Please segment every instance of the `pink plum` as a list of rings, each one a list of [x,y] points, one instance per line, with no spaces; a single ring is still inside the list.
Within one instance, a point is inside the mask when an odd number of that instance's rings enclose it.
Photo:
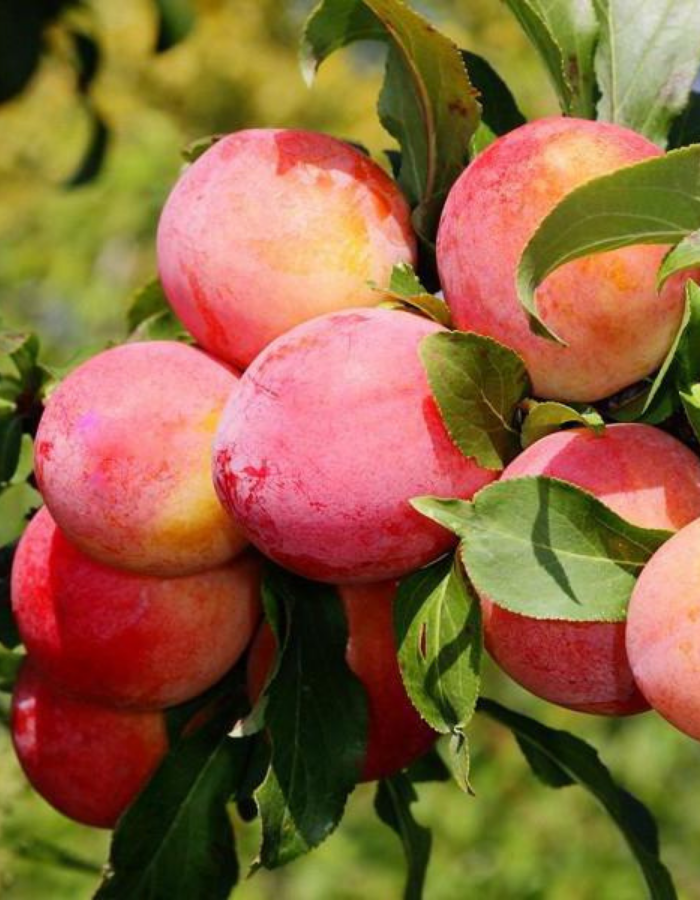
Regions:
[[[700,694],[698,690],[698,678],[700,671],[700,521],[695,521],[684,528],[657,551],[647,564],[635,586],[628,613],[626,647],[633,673],[640,689],[651,706],[672,724],[695,739],[700,741]]]
[[[529,447],[504,470],[503,480],[539,474],[568,481],[592,493],[623,518],[642,527],[677,530],[700,515],[700,460],[685,445],[661,430],[642,424],[609,425],[600,437],[585,428],[563,431],[547,436]],[[539,697],[578,711],[609,715],[626,715],[644,710],[648,705],[637,688],[625,650],[625,623],[570,622],[529,618],[503,609],[482,597],[485,643],[496,662],[516,681]]]
[[[285,129],[251,129],[228,135],[207,151],[181,176],[166,203],[158,228],[157,247],[160,278],[173,309],[204,349],[244,369],[270,341],[300,323],[321,314],[349,307],[377,305],[384,297],[369,282],[386,287],[394,264],[415,261],[415,240],[410,223],[410,209],[397,187],[378,165],[351,145],[323,134]]]
[[[516,292],[516,270],[521,253],[545,216],[565,195],[588,180],[661,154],[657,147],[641,135],[615,124],[569,118],[552,118],[532,122],[501,137],[475,159],[455,183],[443,211],[436,245],[440,277],[456,327],[492,337],[522,354],[539,397],[591,402],[606,397],[648,375],[660,365],[680,325],[684,303],[681,277],[672,278],[659,296],[655,287],[656,272],[668,248],[663,246],[636,246],[572,261],[548,277],[537,292],[538,309],[545,322],[567,343],[566,348],[532,333]]]
[[[30,523],[18,547],[12,570],[12,608],[24,643],[34,665],[59,688],[84,699],[144,709],[161,708],[181,703],[203,692],[221,678],[243,653],[251,638],[259,617],[260,560],[247,553],[225,566],[195,575],[164,579],[111,568],[86,556],[64,537],[44,507]]]
[[[168,742],[164,715],[159,712],[139,712],[120,710],[70,698],[56,691],[53,685],[26,663],[21,672],[14,691],[11,724],[13,743],[22,768],[35,790],[48,802],[65,815],[81,823],[95,827],[111,828],[144,787],[167,752]]]
[[[98,354],[70,374],[51,396],[38,429],[35,452],[35,468],[38,484],[53,518],[66,536],[84,552],[105,564],[163,577],[191,574],[212,568],[234,557],[245,545],[245,539],[219,503],[211,483],[210,468],[211,444],[221,411],[238,381],[235,372],[197,349],[173,341],[125,344]]]
[[[295,329],[272,343],[244,374],[225,411],[215,440],[214,473],[219,495],[252,542],[268,556],[297,573],[320,581],[341,582],[376,581],[404,575],[442,554],[454,543],[450,533],[412,510],[410,499],[425,494],[467,498],[496,476],[463,456],[447,435],[418,356],[418,346],[424,337],[442,330],[439,325],[411,314],[385,309],[356,310],[322,316]]]

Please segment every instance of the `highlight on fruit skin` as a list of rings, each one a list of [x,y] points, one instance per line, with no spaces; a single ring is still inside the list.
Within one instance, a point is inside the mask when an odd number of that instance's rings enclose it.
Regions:
[[[27,778],[37,792],[56,809],[75,821],[97,828],[113,828],[122,814],[145,786],[168,751],[168,743],[164,714],[160,712],[137,712],[117,709],[69,697],[61,693],[29,663],[25,663],[15,685],[11,715],[11,733],[16,754]]]
[[[626,646],[632,670],[638,686],[651,706],[671,724],[696,740],[700,740],[700,698],[698,690],[698,673],[700,663],[700,520],[696,520],[677,533],[653,555],[643,570],[635,586],[628,611]]]
[[[46,505],[65,536],[85,553],[108,565],[163,577],[193,574],[221,565],[236,556],[247,545],[244,537],[218,501],[210,477],[210,445],[221,413],[237,383],[237,376],[231,369],[201,351],[181,343],[158,341],[126,344],[101,352],[74,370],[51,395],[39,425],[35,447],[35,474]]]
[[[584,182],[662,153],[658,147],[636,132],[611,123],[563,117],[535,120],[499,138],[470,164],[452,187],[442,214],[437,241],[437,257],[441,283],[456,327],[489,336],[517,351],[523,357],[533,382],[536,397],[591,402],[607,397],[649,375],[660,366],[679,328],[684,306],[684,274],[670,279],[659,296],[656,290],[656,273],[669,247],[644,245],[625,248],[572,261],[548,277],[537,291],[537,306],[542,320],[567,343],[566,347],[533,334],[517,295],[516,273],[520,255],[543,219],[562,198]]]
[[[214,442],[214,477],[219,496],[252,543],[279,564],[308,578],[331,583],[373,582],[402,576],[435,559],[454,545],[454,536],[412,509],[410,499],[424,494],[468,498],[497,475],[462,455],[449,437],[428,386],[427,377],[418,356],[418,346],[425,336],[442,330],[438,324],[412,314],[385,309],[358,309],[321,316],[294,329],[271,344],[244,374],[224,413]]]
[[[594,494],[617,514],[639,526],[676,531],[700,516],[700,459],[677,439],[655,427],[642,424],[609,424],[602,435],[579,428],[552,434],[531,445],[504,470],[503,480],[540,474],[568,481]],[[576,622],[529,618],[504,609],[481,596],[485,647],[503,670],[526,689],[543,699],[578,711],[606,715],[630,715],[647,709],[649,705],[637,686],[625,648],[626,623]]]
[[[145,710],[163,708],[188,701],[211,687],[237,662],[249,643],[259,620],[261,559],[247,552],[226,565],[205,572],[177,578],[159,578],[111,568],[86,556],[63,536],[45,507],[32,520],[19,543],[12,569],[12,609],[21,637],[34,666],[59,689],[85,700]]]
[[[215,143],[179,178],[162,211],[157,237],[158,268],[163,288],[176,314],[204,349],[244,370],[268,343],[301,322],[335,310],[364,305],[375,306],[385,298],[371,283],[387,288],[394,264],[416,262],[416,241],[410,224],[410,210],[398,187],[380,167],[357,148],[325,134],[289,129],[249,129],[230,134]]]
[[[411,703],[402,681],[397,659],[397,650],[394,636],[392,607],[397,588],[397,582],[388,581],[374,584],[340,586],[338,590],[348,622],[347,664],[361,682],[366,692],[368,713],[368,727],[366,753],[359,779],[364,782],[389,777],[412,763],[432,747],[438,736],[422,719]],[[276,652],[276,640],[268,624],[263,624],[254,641],[248,659],[247,678],[249,695],[253,704],[262,692]]]

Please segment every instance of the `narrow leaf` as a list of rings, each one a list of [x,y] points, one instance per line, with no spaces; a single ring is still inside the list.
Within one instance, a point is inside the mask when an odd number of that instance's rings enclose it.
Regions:
[[[12,484],[0,492],[0,547],[10,544],[18,539],[24,530],[30,513],[42,506],[42,499],[39,493],[27,482],[17,484]]]
[[[659,292],[670,277],[684,270],[700,266],[700,229],[690,234],[685,238],[667,254],[657,275],[657,288]]]
[[[514,424],[514,417],[518,405],[528,392],[530,385],[525,365],[515,352],[493,340],[473,333],[454,332],[442,333],[426,336],[421,344],[419,352],[428,377],[429,384],[447,430],[455,444],[465,456],[472,457],[483,467],[496,470],[503,468],[520,450],[518,431]]]
[[[520,300],[530,319],[531,328],[540,335],[557,339],[538,316],[535,299],[536,288],[557,268],[575,259],[635,244],[674,244],[700,228],[700,145],[678,150],[626,167],[587,182],[570,193],[547,215],[525,248],[518,267],[517,283]]]
[[[0,648],[0,691],[9,692],[13,690],[17,674],[24,660],[24,655],[16,653],[9,652]]]
[[[669,133],[669,148],[677,148],[693,144],[700,143],[700,84],[697,79],[684,111],[674,122]]]
[[[268,588],[276,593],[286,609],[289,629],[277,676],[268,687],[265,720],[271,745],[271,767],[256,796],[262,822],[262,841],[259,864],[267,868],[275,868],[291,861],[320,843],[333,831],[342,817],[347,797],[358,779],[365,750],[367,723],[366,699],[363,688],[346,664],[347,625],[340,600],[332,587],[305,581],[278,570],[273,570],[266,580]]]
[[[596,53],[596,72],[601,92],[597,110],[599,119],[616,123],[637,131],[664,148],[672,122],[687,104],[691,88],[700,64],[700,42],[697,31],[697,24],[700,17],[700,0],[594,0],[601,25],[600,41]]]
[[[19,463],[22,444],[22,423],[20,417],[13,415],[8,417],[0,415],[0,485],[10,482],[14,475]]]
[[[401,583],[394,602],[394,625],[398,651],[398,659],[404,684],[414,706],[429,725],[437,731],[447,734],[464,729],[472,717],[479,691],[479,677],[482,649],[482,640],[479,601],[464,578],[459,562],[448,557],[405,578]]]
[[[539,402],[531,400],[526,402],[527,415],[523,423],[521,438],[522,447],[526,448],[547,435],[556,432],[566,425],[576,425],[588,427],[595,433],[601,433],[604,429],[604,421],[598,412],[592,407],[583,407],[579,409],[554,401]]]
[[[567,482],[540,476],[497,482],[479,491],[472,502],[426,498],[412,501],[415,508],[454,531],[463,539],[461,550],[467,573],[478,591],[503,608],[533,618],[575,621],[624,621],[629,600],[636,578],[653,552],[670,537],[670,532],[640,528],[625,521],[595,497]]]
[[[429,861],[432,841],[431,832],[415,820],[410,807],[418,798],[414,787],[406,774],[399,773],[379,782],[375,799],[375,810],[380,819],[398,835],[403,847],[407,865],[407,872],[403,900],[421,900]]]
[[[176,745],[141,794],[119,822],[113,838],[107,875],[96,895],[96,900],[170,900],[174,897],[205,897],[209,900],[226,900],[239,876],[232,828],[226,806],[244,775],[251,750],[251,741],[234,741],[226,736],[230,712],[212,720]]]
[[[158,53],[168,50],[184,39],[191,31],[195,22],[195,12],[190,0],[154,0],[158,15],[158,29],[155,48]]]
[[[102,169],[106,157],[109,144],[110,132],[106,121],[91,101],[86,99],[84,103],[85,109],[90,121],[90,133],[87,144],[82,156],[72,174],[66,180],[64,185],[68,188],[75,188],[84,186],[94,180]]]
[[[580,739],[564,731],[552,729],[530,718],[514,712],[491,700],[483,698],[479,701],[479,710],[510,729],[513,733],[537,776],[551,787],[562,787],[576,783],[586,789],[599,801],[619,830],[638,862],[652,900],[676,900],[676,894],[670,874],[659,857],[659,846],[656,822],[643,804],[615,782],[595,749]]]
[[[478,92],[478,97],[482,110],[482,119],[494,135],[502,135],[524,124],[526,120],[519,108],[507,84],[484,58],[470,51],[462,50],[462,56],[469,74],[470,80]]]
[[[540,55],[559,98],[562,109],[565,113],[585,118],[595,118],[593,101],[595,84],[594,65],[594,52],[599,28],[592,0],[505,0]]]
[[[0,546],[0,644],[9,650],[15,649],[20,643],[20,638],[14,618],[11,605],[11,572],[15,549],[15,545]]]

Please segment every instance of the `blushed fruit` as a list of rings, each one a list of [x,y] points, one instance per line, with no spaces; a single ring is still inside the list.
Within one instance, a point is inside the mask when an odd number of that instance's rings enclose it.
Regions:
[[[247,553],[230,563],[204,573],[167,579],[121,571],[92,560],[66,540],[45,508],[38,513],[24,533],[15,556],[12,573],[12,608],[23,641],[34,665],[59,688],[81,698],[142,709],[163,708],[189,700],[214,684],[234,665],[250,641],[259,617],[260,559]]]
[[[158,227],[157,246],[159,271],[164,290],[177,315],[205,349],[243,369],[268,343],[298,324],[326,312],[363,305],[374,306],[384,298],[368,282],[387,287],[393,265],[415,261],[415,240],[410,223],[410,210],[398,188],[377,164],[352,146],[324,134],[286,129],[253,129],[228,135],[203,154],[181,177],[167,201]]]
[[[287,568],[312,579],[329,582],[370,582],[401,576],[436,558],[453,544],[453,536],[412,509],[410,499],[425,494],[467,498],[496,476],[463,456],[449,438],[434,401],[417,350],[424,336],[443,330],[437,324],[411,314],[384,309],[359,309],[317,318],[280,337],[261,354],[241,378],[240,387],[225,410],[215,442],[214,471],[218,493],[249,538],[262,552]]]
[[[437,256],[441,281],[456,327],[487,335],[516,350],[524,359],[539,397],[590,402],[606,397],[648,375],[660,365],[679,327],[683,309],[683,278],[673,278],[658,296],[655,285],[656,272],[668,248],[663,246],[640,246],[621,249],[571,262],[547,278],[536,294],[540,316],[569,346],[563,347],[532,333],[516,292],[516,270],[521,253],[544,217],[565,195],[586,181],[662,153],[659,148],[637,133],[614,124],[563,117],[534,121],[501,137],[475,159],[453,186],[443,211],[437,242]]]
[[[49,511],[68,538],[87,554],[112,566],[165,577],[202,572],[228,561],[243,549],[247,541],[219,503],[211,483],[210,464],[211,443],[222,409],[237,384],[237,376],[226,366],[190,346],[173,342],[147,342],[122,345],[98,354],[70,374],[51,396],[38,429],[35,451],[35,473]]]
[[[168,745],[164,715],[159,712],[137,712],[120,710],[70,698],[60,693],[29,664],[24,664],[14,691],[11,719],[12,738],[17,756],[28,779],[39,794],[63,814],[81,823],[95,827],[111,828],[147,783],[167,751]]]
[[[679,441],[663,431],[643,424],[609,424],[601,437],[584,428],[554,433],[535,443],[512,462],[503,473],[503,479],[543,475],[567,481],[589,491],[622,517],[641,527],[677,530],[700,515],[700,459]],[[535,619],[509,612],[482,598],[485,644],[496,662],[516,681],[536,695],[550,701],[583,712],[612,715],[632,714],[648,708],[635,683],[625,649],[625,623],[580,623]]]
[[[420,717],[407,696],[399,671],[393,627],[392,606],[397,587],[396,582],[389,581],[370,585],[345,585],[338,589],[348,621],[348,641],[346,659],[349,667],[362,683],[367,695],[368,713],[368,729],[366,753],[361,775],[361,781],[370,781],[388,776],[404,768],[428,751],[438,736]],[[248,658],[248,691],[253,703],[262,691],[276,651],[276,641],[270,627],[265,623],[258,633]]]
[[[700,668],[700,521],[694,521],[675,535],[654,554],[643,570],[633,592],[628,614],[626,645],[631,667],[638,685],[650,705],[674,726],[700,741],[700,694],[698,690],[698,672]]]

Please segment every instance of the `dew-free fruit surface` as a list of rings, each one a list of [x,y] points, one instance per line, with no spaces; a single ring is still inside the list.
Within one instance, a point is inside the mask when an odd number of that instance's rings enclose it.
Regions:
[[[243,370],[271,340],[303,321],[328,312],[349,307],[377,305],[384,297],[370,283],[386,288],[394,264],[415,262],[415,241],[410,222],[410,210],[398,187],[378,165],[353,146],[324,134],[288,129],[250,129],[227,135],[202,155],[180,178],[167,201],[158,228],[157,249],[160,277],[167,296],[179,318],[204,348]]]

